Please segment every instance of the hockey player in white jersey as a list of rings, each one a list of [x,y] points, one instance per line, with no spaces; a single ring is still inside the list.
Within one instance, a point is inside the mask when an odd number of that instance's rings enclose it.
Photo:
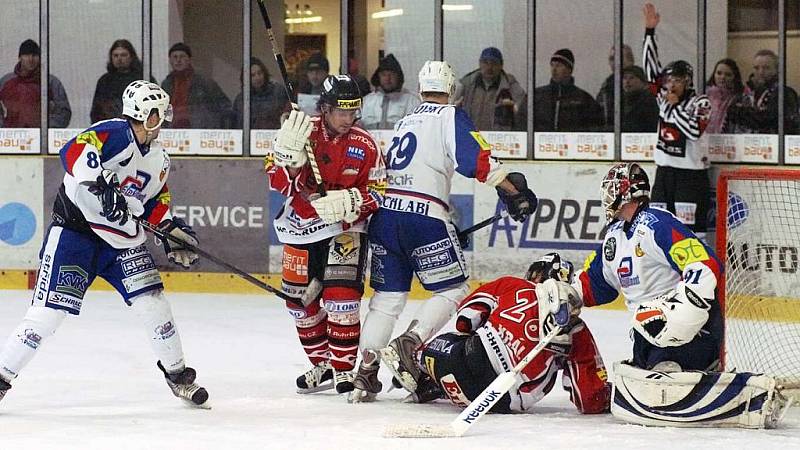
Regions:
[[[602,182],[602,202],[609,224],[602,246],[590,255],[582,271],[576,274],[574,286],[582,296],[585,307],[610,303],[621,294],[632,315],[633,356],[631,360],[614,364],[614,388],[612,414],[627,421],[650,425],[691,426],[768,426],[774,413],[780,409],[780,402],[773,404],[776,393],[774,379],[747,373],[718,373],[718,360],[723,340],[723,318],[718,301],[718,290],[723,280],[722,267],[714,252],[670,212],[650,206],[650,183],[646,172],[636,163],[621,163],[612,167]]]
[[[445,61],[426,61],[419,74],[419,89],[423,103],[396,124],[392,143],[385,152],[388,188],[382,205],[369,223],[369,237],[372,254],[370,285],[375,289],[362,330],[360,345],[363,359],[356,377],[351,400],[355,402],[373,400],[382,387],[378,379],[378,351],[387,346],[397,318],[405,306],[413,275],[417,276],[424,288],[434,294],[417,312],[409,329],[391,343],[405,356],[411,357],[410,353],[435,334],[454,314],[459,303],[469,292],[467,282],[468,270],[455,228],[450,219],[449,198],[454,172],[496,188],[513,219],[521,222],[537,208],[537,198],[527,186],[524,176],[518,173],[508,174],[491,155],[491,148],[478,132],[464,110],[450,104],[456,79],[451,66]]]
[[[53,221],[49,228],[40,253],[41,262],[31,305],[19,326],[13,331],[0,352],[0,400],[9,391],[11,382],[28,363],[45,340],[55,333],[67,315],[78,315],[87,289],[98,276],[110,283],[134,312],[147,332],[158,361],[157,366],[174,395],[194,406],[204,406],[208,398],[207,390],[195,384],[196,371],[185,364],[181,342],[169,304],[163,294],[163,285],[152,256],[145,246],[146,234],[135,218],[143,220],[192,245],[198,244],[194,231],[180,219],[172,216],[169,211],[170,195],[166,183],[171,163],[165,151],[153,143],[164,121],[170,121],[172,113],[168,95],[158,85],[145,81],[133,81],[123,92],[123,118],[98,122],[71,139],[60,151],[62,165],[66,173],[53,206]],[[161,241],[170,260],[186,268],[198,260],[195,253],[179,245]]]

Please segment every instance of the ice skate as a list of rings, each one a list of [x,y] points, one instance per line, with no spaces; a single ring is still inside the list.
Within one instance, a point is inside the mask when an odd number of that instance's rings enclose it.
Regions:
[[[339,371],[335,369],[333,371],[334,375],[333,379],[336,392],[340,394],[348,393],[353,391],[354,387],[353,380],[354,382],[354,374],[350,371]]]
[[[298,377],[296,381],[297,389],[297,393],[302,394],[307,394],[325,391],[334,387],[333,378],[333,370],[327,361],[318,364],[308,371]]]
[[[207,401],[209,396],[205,388],[201,387],[195,383],[196,375],[195,369],[186,366],[182,372],[174,374],[168,374],[159,360],[157,365],[164,375],[167,383],[175,396],[182,399],[190,406],[207,409],[211,408]]]
[[[414,357],[417,350],[421,347],[422,343],[420,338],[414,331],[407,331],[390,342],[389,346],[380,350],[380,357],[387,367],[393,374],[396,380],[406,390],[413,393],[417,388],[421,373]]]
[[[382,383],[378,380],[379,362],[379,357],[374,351],[368,350],[365,353],[364,359],[361,363],[353,383],[354,389],[349,398],[349,403],[373,402],[382,389]]]
[[[2,400],[8,391],[9,390],[11,389],[11,385],[1,377],[0,378],[0,400]]]

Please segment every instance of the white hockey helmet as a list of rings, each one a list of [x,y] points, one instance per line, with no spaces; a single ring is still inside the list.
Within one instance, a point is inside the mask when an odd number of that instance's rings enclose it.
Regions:
[[[145,130],[152,131],[161,126],[165,120],[168,122],[172,121],[172,108],[169,95],[157,84],[143,80],[137,80],[130,83],[126,88],[122,96],[123,104],[123,115],[143,123]],[[159,117],[159,122],[154,128],[147,128],[147,120],[153,110],[157,110]]]
[[[616,216],[617,212],[621,206],[635,199],[645,197],[649,198],[651,189],[649,179],[646,173],[640,165],[636,163],[616,163],[609,171],[601,182],[601,188],[602,204],[606,214],[607,221],[610,223]]]
[[[418,75],[419,89],[420,93],[430,92],[445,93],[450,97],[454,96],[456,79],[455,74],[451,66],[445,61],[434,61],[430,60],[425,62]]]
[[[684,281],[680,281],[675,289],[664,295],[638,305],[633,318],[633,328],[649,342],[659,347],[667,347],[680,346],[691,342],[708,319],[710,306],[707,300],[703,298],[689,288]]]

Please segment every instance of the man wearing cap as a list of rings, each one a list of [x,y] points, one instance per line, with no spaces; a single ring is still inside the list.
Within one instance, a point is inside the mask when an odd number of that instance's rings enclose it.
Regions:
[[[392,53],[381,60],[371,79],[372,85],[376,87],[375,92],[370,93],[364,97],[364,103],[361,121],[364,128],[369,129],[393,129],[396,122],[414,110],[421,102],[419,97],[403,87],[404,81],[404,76],[401,66]]]
[[[534,123],[535,131],[550,132],[598,131],[603,126],[603,114],[600,106],[590,94],[576,86],[572,75],[575,63],[575,59],[571,50],[565,48],[557,51],[551,56],[550,64],[551,70],[551,80],[548,85],[535,88],[535,114]]]
[[[194,70],[192,63],[192,52],[190,46],[180,42],[173,45],[169,51],[169,62],[172,70],[162,83],[162,88],[170,95],[174,118],[171,124],[171,128],[193,128],[214,129],[227,128],[232,120],[231,104],[230,100],[215,81],[202,75]]]
[[[41,97],[40,80],[40,49],[37,43],[30,39],[26,39],[20,46],[18,55],[19,61],[12,72],[0,78],[0,126],[10,128],[37,128],[41,126],[40,101]],[[71,117],[71,110],[65,89],[59,79],[52,75],[48,75],[48,125],[52,128],[63,128],[68,125]]]
[[[638,66],[632,65],[623,69],[622,132],[636,133],[656,132],[659,120],[659,111],[656,98],[650,91],[644,70]]]
[[[479,68],[465,75],[460,81],[460,85],[455,95],[455,103],[465,109],[477,129],[483,131],[493,130],[522,131],[526,130],[527,114],[527,94],[513,75],[506,73],[503,69],[503,56],[500,50],[494,47],[487,47],[481,53],[479,60]]]

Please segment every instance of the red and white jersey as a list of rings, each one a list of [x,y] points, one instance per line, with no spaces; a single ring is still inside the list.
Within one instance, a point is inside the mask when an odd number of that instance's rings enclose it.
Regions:
[[[520,278],[510,277],[503,277],[481,287],[463,300],[459,307],[459,316],[464,315],[466,309],[479,310],[482,317],[489,317],[482,325],[472,330],[464,329],[464,320],[456,321],[459,331],[466,332],[473,331],[480,336],[493,367],[498,374],[510,370],[539,342],[539,311],[535,288],[535,284]],[[545,350],[521,372],[514,387],[509,391],[511,396],[511,409],[517,411],[526,411],[543,397],[551,387],[558,369],[557,359],[559,355],[553,352]]]
[[[328,134],[321,117],[312,117],[313,131],[309,137],[326,191],[358,188],[364,201],[361,207],[361,214],[358,220],[351,224],[343,222],[325,224],[319,217],[310,202],[310,196],[316,193],[316,183],[309,164],[303,166],[297,176],[292,177],[286,168],[276,166],[268,156],[266,168],[271,188],[288,197],[273,226],[281,243],[298,244],[316,242],[335,236],[346,230],[364,232],[366,228],[366,219],[381,205],[386,186],[386,173],[379,147],[369,133],[362,129],[354,126],[344,135],[333,137]]]

